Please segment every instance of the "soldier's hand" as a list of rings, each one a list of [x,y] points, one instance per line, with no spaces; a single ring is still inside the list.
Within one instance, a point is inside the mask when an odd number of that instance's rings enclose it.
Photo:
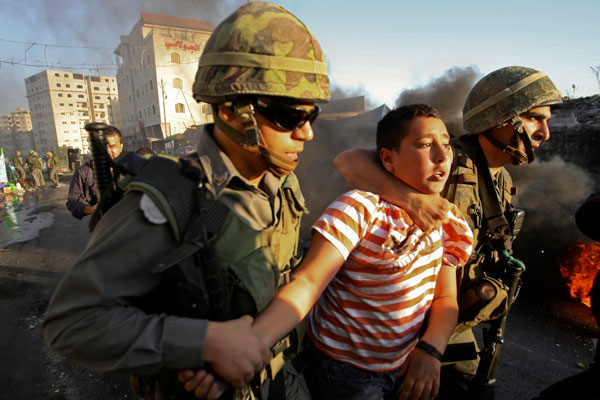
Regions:
[[[204,351],[204,361],[210,365],[215,373],[236,388],[240,388],[252,379],[256,372],[260,371],[269,360],[269,349],[251,329],[253,318],[249,316],[244,316],[238,319],[224,322],[210,321],[207,330]]]
[[[179,381],[184,384],[185,390],[188,392],[193,392],[196,398],[211,400],[217,399],[224,393],[228,386],[226,383],[217,377],[205,370],[199,370],[195,372],[192,370],[179,371],[178,377]]]
[[[448,214],[452,207],[451,203],[449,201],[438,195],[430,195],[414,193],[408,196],[403,207],[407,212],[416,225],[420,227],[422,231],[427,232],[438,228],[444,223],[448,222]]]
[[[404,380],[397,400],[419,400],[434,399],[438,394],[439,390],[441,362],[420,348],[414,348],[411,352],[398,372],[399,376],[404,375]]]

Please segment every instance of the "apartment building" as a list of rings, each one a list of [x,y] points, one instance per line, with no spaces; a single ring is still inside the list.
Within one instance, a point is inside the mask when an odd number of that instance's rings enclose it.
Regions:
[[[189,129],[213,121],[210,107],[206,104],[199,104],[192,98],[192,87],[197,67],[198,60],[211,33],[216,26],[210,22],[169,16],[144,12],[129,34],[121,37],[121,42],[115,52],[120,58],[117,74],[117,80],[123,124],[124,141],[129,148],[134,148],[151,145],[156,150],[168,150],[174,144],[170,141]]]
[[[22,107],[18,107],[16,111],[12,113],[5,115],[0,118],[0,132],[5,134],[10,133],[32,131],[32,126],[31,119],[29,110],[26,110]]]
[[[90,150],[88,135],[84,128],[88,122],[103,122],[120,128],[122,124],[118,104],[118,95],[116,78],[112,76],[85,75],[81,73],[65,71],[46,70],[25,79],[25,83],[32,123],[34,147],[38,153],[42,154],[55,148],[63,146],[80,149],[82,154],[89,154]]]

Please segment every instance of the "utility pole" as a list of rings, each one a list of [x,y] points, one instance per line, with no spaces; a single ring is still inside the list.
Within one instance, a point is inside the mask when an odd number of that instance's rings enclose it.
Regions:
[[[595,66],[597,67],[590,67],[594,73],[596,77],[599,87],[599,92],[600,90],[600,66]]]
[[[162,126],[163,124],[163,132],[166,131],[167,125],[167,121],[166,108],[165,104],[166,94],[164,90],[165,83],[162,77],[160,83],[162,95],[163,111],[163,121]]]

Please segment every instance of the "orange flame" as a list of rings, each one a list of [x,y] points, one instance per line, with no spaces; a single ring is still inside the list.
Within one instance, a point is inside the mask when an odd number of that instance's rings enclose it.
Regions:
[[[569,288],[571,296],[578,299],[587,306],[591,308],[591,302],[589,294],[592,287],[594,278],[600,269],[600,243],[580,243],[568,248],[565,256],[559,258],[557,262],[560,268],[561,274],[566,281]]]

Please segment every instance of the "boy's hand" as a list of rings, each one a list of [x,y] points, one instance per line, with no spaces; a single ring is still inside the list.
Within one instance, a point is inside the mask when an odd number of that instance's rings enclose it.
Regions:
[[[269,349],[251,329],[253,318],[249,316],[244,316],[238,319],[224,322],[209,322],[204,349],[204,361],[211,366],[216,374],[236,388],[241,388],[254,377],[255,373],[261,370],[269,359]]]
[[[185,390],[188,392],[193,392],[196,398],[211,400],[217,399],[224,393],[228,386],[225,382],[204,370],[199,370],[195,372],[192,370],[179,371],[178,377],[179,381],[184,384]]]
[[[418,400],[433,399],[438,395],[439,389],[441,362],[434,357],[423,350],[416,348],[411,351],[406,361],[398,372],[399,376],[405,375],[398,400]]]

